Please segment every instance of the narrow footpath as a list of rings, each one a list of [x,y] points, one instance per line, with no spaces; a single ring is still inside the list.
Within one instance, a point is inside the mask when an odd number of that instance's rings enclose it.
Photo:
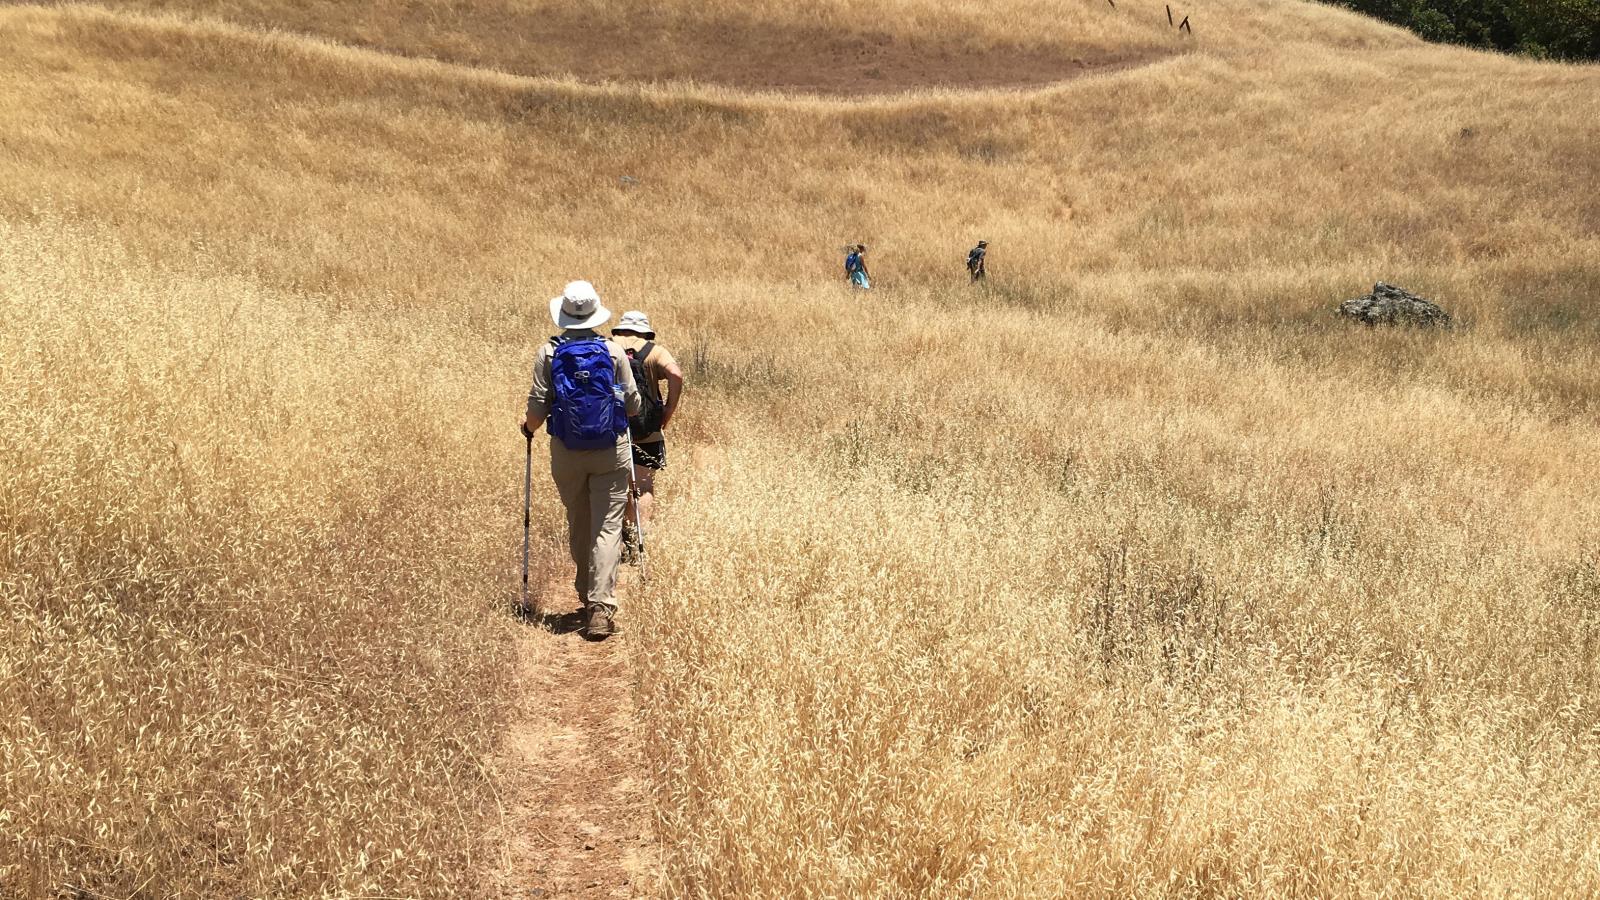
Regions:
[[[640,761],[640,743],[633,703],[633,675],[626,633],[596,643],[583,638],[568,576],[546,585],[541,616],[523,623],[517,637],[519,696],[517,711],[494,765],[502,776],[505,856],[493,862],[489,883],[501,898],[567,897],[586,898],[648,897],[655,895],[656,855]]]

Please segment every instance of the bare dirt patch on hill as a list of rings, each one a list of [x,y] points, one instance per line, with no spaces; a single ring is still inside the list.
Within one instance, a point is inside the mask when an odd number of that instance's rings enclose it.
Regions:
[[[898,36],[884,31],[843,32],[817,27],[780,26],[761,22],[672,22],[644,19],[633,22],[625,35],[584,23],[580,13],[570,13],[543,21],[540,42],[546,49],[536,74],[570,74],[584,80],[661,82],[688,81],[740,89],[851,96],[943,88],[1014,88],[1039,86],[1104,69],[1126,67],[1162,54],[1154,51],[1080,51],[1013,45],[985,48]]]

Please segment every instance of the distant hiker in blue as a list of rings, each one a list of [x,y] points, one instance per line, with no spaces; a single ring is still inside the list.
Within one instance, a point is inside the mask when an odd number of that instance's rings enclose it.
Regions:
[[[854,287],[868,291],[871,287],[870,277],[864,259],[867,247],[863,244],[857,244],[847,255],[845,261],[845,271],[847,279]]]
[[[980,240],[977,245],[968,254],[966,266],[973,283],[986,279],[986,264],[987,240]]]

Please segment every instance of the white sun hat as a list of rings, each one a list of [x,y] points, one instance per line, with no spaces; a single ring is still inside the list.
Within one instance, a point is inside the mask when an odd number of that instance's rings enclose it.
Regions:
[[[594,329],[608,321],[612,313],[601,304],[597,293],[590,282],[580,280],[567,283],[562,295],[550,301],[551,316],[556,325],[563,329]]]
[[[630,332],[648,339],[654,339],[655,335],[645,312],[635,310],[624,313],[618,323],[612,330],[613,335],[619,332]]]

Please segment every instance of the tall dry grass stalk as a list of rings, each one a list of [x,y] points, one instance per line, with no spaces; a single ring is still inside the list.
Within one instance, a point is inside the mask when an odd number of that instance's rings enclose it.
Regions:
[[[462,893],[495,793],[480,764],[508,697],[505,620],[490,613],[511,585],[521,443],[511,428],[546,296],[568,277],[592,277],[613,308],[644,308],[691,371],[650,588],[625,600],[668,887],[693,896],[1590,895],[1600,889],[1595,691],[1600,674],[1600,439],[1593,297],[1600,288],[1600,100],[1596,72],[1426,47],[1341,12],[1228,1],[1213,13],[1234,27],[1150,66],[1033,92],[945,93],[854,102],[691,88],[594,87],[468,69],[516,41],[451,54],[437,32],[374,4],[386,46],[444,61],[417,61],[216,22],[81,8],[0,11],[0,222],[0,587],[10,614],[0,642],[0,884],[17,895],[84,889],[114,895]],[[902,1],[898,21],[937,44],[947,22],[982,19],[980,39],[1035,44],[1041,9],[1113,48],[1146,40],[1092,4],[976,6]],[[1469,325],[1447,335],[1364,331],[1332,320],[1329,307],[1383,277],[1439,299]],[[341,21],[259,3],[185,8],[359,42]],[[833,247],[867,241],[880,291],[844,293]],[[777,30],[831,22],[839,6],[748,10]],[[964,285],[959,259],[976,237],[993,241],[991,284]],[[558,545],[553,493],[541,482],[535,499],[546,556]]]

